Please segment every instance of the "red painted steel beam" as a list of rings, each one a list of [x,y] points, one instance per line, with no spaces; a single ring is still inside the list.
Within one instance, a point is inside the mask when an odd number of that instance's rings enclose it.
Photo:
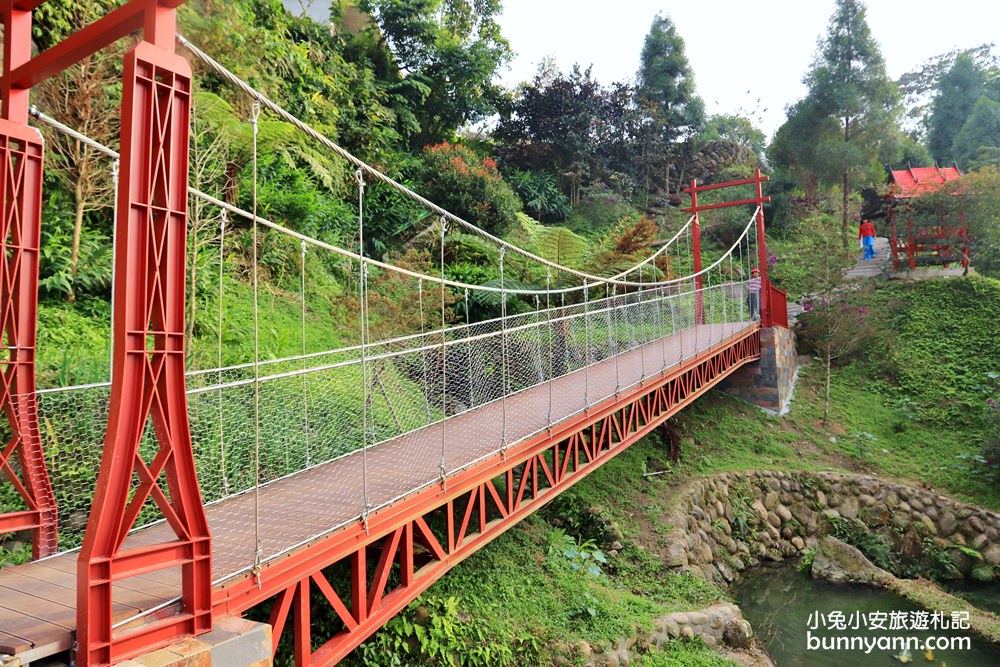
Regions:
[[[37,299],[41,209],[43,144],[38,130],[11,120],[0,119],[0,240],[6,251],[0,254],[0,328],[5,338],[4,359],[0,360],[0,406],[10,426],[10,440],[0,448],[0,479],[8,478],[30,512],[1,518],[2,525],[33,530],[33,557],[38,558],[54,554],[57,547],[57,507],[40,440],[35,393],[35,351],[37,336]],[[19,102],[19,97],[5,95],[5,110],[13,111],[12,102]],[[15,474],[10,462],[16,457],[20,475]]]
[[[131,0],[95,22],[80,30],[61,42],[27,61],[19,61],[0,84],[3,88],[27,89],[64,70],[84,58],[104,48],[119,39],[142,28],[151,29],[151,17],[160,12],[172,12],[187,0]],[[148,34],[146,39],[166,49],[167,36],[164,32],[154,40]],[[169,41],[173,43],[174,35],[169,34]]]
[[[775,324],[775,318],[772,309],[771,287],[769,279],[765,230],[765,221],[763,211],[763,203],[771,198],[763,196],[762,185],[768,177],[762,175],[759,167],[755,172],[755,188],[757,211],[757,222],[756,229],[757,235],[758,265],[761,280],[760,309],[762,325],[769,328]],[[787,322],[787,306],[786,313],[780,319]]]
[[[697,199],[698,188],[696,180],[692,180],[689,190],[692,204],[690,212],[695,216],[692,222],[692,241],[693,271],[695,275],[695,324],[703,324],[705,320],[704,299],[702,289],[703,285],[701,247],[699,209]]]
[[[718,209],[744,205],[755,205],[761,202],[770,202],[770,196],[765,196],[762,200],[755,198],[730,201],[712,204],[702,205],[697,208],[698,211],[702,211]],[[687,208],[683,210],[690,213],[694,212],[694,208]]]
[[[28,110],[28,92],[26,87],[13,87],[9,85],[7,76],[11,70],[29,61],[31,57],[31,40],[32,18],[31,10],[7,3],[1,9],[4,28],[3,53],[4,71],[4,79],[0,79],[0,102],[3,106],[2,112],[4,118],[18,124],[26,125]]]
[[[184,337],[188,151],[191,86],[190,66],[182,56],[148,42],[141,42],[126,56],[124,74],[121,173],[117,221],[113,376],[108,426],[97,488],[77,568],[77,663],[82,667],[106,665],[186,636],[211,630],[211,543],[195,470],[188,418],[184,370]],[[116,580],[177,566],[182,572],[182,612],[122,635],[112,632],[112,586]],[[157,504],[176,534],[176,541],[130,550],[122,548],[140,507],[150,498]],[[150,466],[141,457],[139,445],[151,419],[159,450]],[[172,10],[156,11],[150,20],[161,39],[172,29]],[[146,482],[132,490],[133,472]],[[167,492],[157,484],[161,470],[166,478]]]

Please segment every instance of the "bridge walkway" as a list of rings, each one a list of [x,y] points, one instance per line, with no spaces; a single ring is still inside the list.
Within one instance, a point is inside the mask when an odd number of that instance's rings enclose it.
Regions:
[[[442,448],[449,476],[495,454],[504,440],[512,447],[528,437],[616,396],[617,391],[666,375],[696,353],[704,355],[725,347],[757,326],[756,321],[695,326],[559,377],[549,383],[538,385],[480,407],[401,436],[362,452],[356,452],[206,507],[212,538],[213,600],[218,608],[225,599],[227,587],[252,577],[257,545],[254,531],[245,530],[259,520],[260,550],[270,557],[261,564],[261,579],[267,579],[269,566],[326,535],[357,522],[364,511],[366,494],[373,512],[441,480]],[[76,622],[76,550],[34,562],[0,570],[0,653],[11,653],[29,661],[70,649]],[[114,586],[114,623],[147,615],[147,620],[176,612],[176,596],[181,586],[179,567],[132,577]],[[126,548],[167,542],[174,538],[170,527],[164,522],[134,532],[126,541]]]

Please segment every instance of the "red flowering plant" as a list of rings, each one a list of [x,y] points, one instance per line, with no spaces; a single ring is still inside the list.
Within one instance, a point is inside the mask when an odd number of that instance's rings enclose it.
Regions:
[[[521,203],[514,192],[501,176],[493,159],[477,155],[473,150],[461,145],[445,142],[426,147],[422,153],[421,194],[434,203],[463,219],[497,235],[501,234],[514,222],[516,214],[521,210]]]

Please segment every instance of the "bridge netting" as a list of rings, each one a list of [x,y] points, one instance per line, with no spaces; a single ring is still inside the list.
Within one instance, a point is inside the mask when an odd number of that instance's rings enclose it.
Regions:
[[[505,449],[751,327],[747,282],[758,255],[758,210],[751,213],[736,240],[698,271],[679,276],[671,267],[692,267],[692,220],[679,227],[666,244],[628,269],[607,277],[561,265],[501,239],[431,203],[350,154],[249,87],[186,41],[190,52],[247,94],[248,123],[255,131],[265,115],[286,120],[355,167],[358,231],[349,249],[296,232],[261,215],[267,207],[256,189],[250,211],[205,192],[213,187],[193,180],[190,192],[189,259],[195,258],[198,276],[188,281],[188,299],[200,308],[197,333],[188,350],[187,401],[202,500],[226,513],[221,501],[349,457],[361,467],[361,493],[341,499],[340,511],[352,521],[364,521],[370,513],[427,485],[446,484],[449,476]],[[108,416],[110,382],[49,387],[18,399],[36,402],[39,430],[59,506],[61,551],[80,544],[98,475]],[[386,184],[420,205],[432,222],[423,251],[382,261],[365,255],[366,191],[375,182]],[[493,246],[498,279],[482,285],[449,279],[447,252],[451,236],[471,233]],[[430,433],[423,447],[400,451],[386,465],[419,472],[397,487],[386,488],[387,470],[368,466],[369,454],[407,434]],[[256,516],[226,516],[229,529],[256,537],[247,568],[279,555],[260,534]],[[492,437],[472,457],[455,455],[454,442],[481,436],[454,418],[476,412]],[[33,116],[49,130],[67,133],[106,155],[109,179],[117,172],[117,153],[75,133],[37,110]],[[135,525],[141,526],[164,520],[154,502],[148,501]],[[640,372],[620,372],[616,360],[636,351],[641,356]],[[609,361],[614,363],[614,382],[592,382],[592,370]],[[145,461],[156,455],[156,439],[150,419],[141,448]],[[529,421],[521,396],[535,389],[531,413],[548,413],[541,423]],[[571,376],[579,402],[567,401],[565,379]],[[254,142],[254,185],[259,180]],[[345,483],[331,472],[330,485]],[[138,473],[133,476],[133,490],[142,482]],[[667,346],[680,345],[679,359]],[[379,494],[369,492],[379,479]]]

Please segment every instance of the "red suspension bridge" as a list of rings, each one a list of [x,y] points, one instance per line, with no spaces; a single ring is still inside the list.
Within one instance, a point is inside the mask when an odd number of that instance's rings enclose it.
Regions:
[[[5,353],[0,396],[11,435],[0,451],[0,488],[7,484],[18,506],[0,506],[0,534],[30,531],[35,561],[0,571],[0,650],[27,662],[70,650],[78,665],[109,665],[211,630],[220,621],[271,600],[272,645],[290,641],[297,665],[333,665],[456,564],[640,438],[739,368],[762,357],[762,330],[786,326],[784,295],[767,280],[762,185],[766,177],[689,188],[691,220],[662,249],[622,274],[602,277],[558,265],[484,232],[400,186],[296,120],[176,34],[175,10],[183,0],[132,0],[48,50],[31,56],[32,12],[45,0],[6,0],[0,136],[3,260],[0,270],[0,317]],[[35,366],[43,141],[29,120],[71,133],[27,104],[30,87],[138,29],[143,39],[125,56],[120,153],[75,134],[106,155],[117,185],[111,381],[70,387],[36,387]],[[191,186],[189,178],[190,65],[176,50],[177,42],[252,99],[254,138],[265,117],[289,121],[357,168],[359,251],[346,250],[280,227],[253,211],[245,211]],[[364,255],[365,192],[376,184],[399,188],[435,215],[441,260],[436,275],[382,263]],[[302,349],[277,359],[261,359],[258,248],[266,242],[300,247],[300,293],[287,298],[302,307]],[[218,224],[218,347],[215,354],[188,355],[185,312],[190,201],[209,208]],[[310,343],[309,284],[331,266],[351,277],[357,314],[357,343],[331,348]],[[230,321],[223,292],[235,282],[224,259],[233,219],[253,230],[253,323]],[[499,285],[464,284],[446,276],[445,248],[455,232],[476,234],[497,248]],[[748,210],[745,228],[731,248],[703,266],[699,215],[734,205]],[[253,329],[254,357],[224,365],[224,329],[235,324]],[[339,622],[328,637],[312,638],[313,597],[324,600]],[[469,315],[469,296],[486,295],[500,303],[500,317],[476,322]],[[515,258],[520,272],[532,264],[540,289],[507,283]],[[752,189],[750,196],[719,203],[699,203],[700,193]],[[412,311],[392,330],[384,326],[403,304]],[[464,299],[465,323],[448,320],[447,313]],[[751,265],[762,270],[761,292],[749,287]],[[378,297],[391,282],[392,311]]]

